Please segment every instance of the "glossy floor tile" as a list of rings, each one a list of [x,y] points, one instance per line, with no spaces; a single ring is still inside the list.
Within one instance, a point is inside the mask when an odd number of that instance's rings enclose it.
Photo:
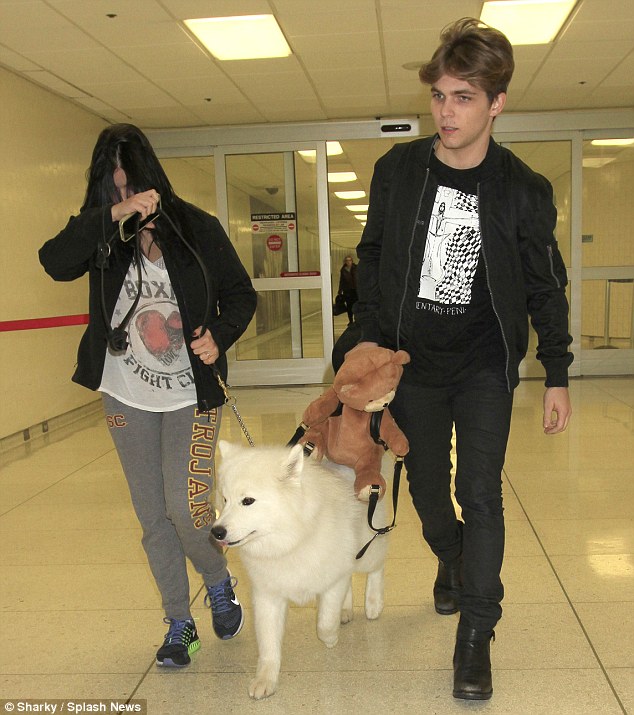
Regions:
[[[233,642],[214,639],[198,576],[191,570],[193,609],[204,645],[185,671],[164,672],[154,667],[154,654],[165,632],[159,598],[140,544],[140,531],[110,438],[100,418],[93,416],[2,454],[0,478],[0,605],[4,619],[3,646],[0,653],[0,698],[145,698],[149,715],[182,713],[327,713],[331,715],[482,712],[509,715],[598,715],[634,712],[634,378],[579,379],[571,384],[574,413],[568,433],[546,438],[541,431],[541,383],[525,380],[517,389],[512,430],[503,480],[507,535],[503,578],[505,585],[504,613],[493,645],[494,697],[483,704],[452,699],[452,656],[457,616],[441,617],[434,612],[431,595],[436,563],[425,543],[403,478],[397,518],[386,566],[386,607],[380,619],[369,623],[362,612],[364,578],[354,576],[355,619],[342,628],[338,646],[327,650],[316,637],[314,605],[290,608],[278,694],[263,702],[251,702],[246,691],[257,660],[248,579],[235,551],[228,553],[246,615],[244,631]],[[257,444],[288,441],[308,403],[323,390],[320,386],[234,389],[238,408]],[[226,410],[220,434],[227,440],[245,442],[237,420]],[[391,460],[386,456],[384,473],[391,472]]]

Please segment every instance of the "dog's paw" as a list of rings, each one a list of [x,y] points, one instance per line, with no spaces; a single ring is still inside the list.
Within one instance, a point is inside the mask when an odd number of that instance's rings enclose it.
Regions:
[[[277,687],[277,678],[270,678],[263,675],[258,675],[249,683],[249,696],[256,700],[260,700],[275,694]]]
[[[382,597],[367,597],[365,603],[365,612],[366,618],[370,620],[374,620],[378,618],[381,614],[384,606],[384,601]]]
[[[354,613],[352,609],[343,608],[341,613],[340,624],[344,625],[353,621]]]
[[[337,644],[338,640],[338,629],[334,631],[327,631],[318,629],[318,636],[321,641],[329,648],[333,648]]]

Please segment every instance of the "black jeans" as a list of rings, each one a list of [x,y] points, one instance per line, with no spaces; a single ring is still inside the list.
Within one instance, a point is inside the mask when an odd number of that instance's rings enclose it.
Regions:
[[[504,592],[500,578],[505,536],[502,500],[501,476],[509,433],[513,394],[507,392],[505,377],[486,369],[460,384],[437,388],[400,383],[390,410],[409,441],[410,450],[405,459],[410,493],[423,527],[423,536],[439,559],[449,561],[463,554],[463,590],[460,601],[461,616],[478,630],[491,630],[502,615],[500,603]],[[455,425],[457,464],[455,483],[455,497],[461,508],[464,525],[462,537],[451,496],[451,451],[452,429]]]

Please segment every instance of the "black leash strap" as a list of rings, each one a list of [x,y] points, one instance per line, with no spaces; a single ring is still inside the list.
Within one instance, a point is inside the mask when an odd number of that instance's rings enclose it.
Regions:
[[[379,498],[381,488],[377,485],[373,485],[371,489],[368,507],[368,524],[371,530],[375,532],[373,536],[357,554],[356,559],[361,559],[369,547],[376,537],[389,533],[396,525],[396,518],[400,480],[400,477],[404,459],[402,456],[397,456],[395,461],[393,482],[392,489],[393,515],[392,523],[386,527],[376,528],[373,524],[373,518]]]
[[[286,445],[287,447],[291,447],[295,446],[304,435],[309,428],[310,427],[301,421],[295,432],[291,438]]]
[[[137,278],[137,294],[128,311],[118,326],[112,328],[106,309],[105,288],[104,271],[109,265],[108,261],[111,254],[111,246],[113,239],[119,235],[116,231],[108,240],[103,240],[98,247],[97,260],[100,270],[101,310],[106,330],[108,346],[115,352],[124,352],[128,345],[128,334],[126,329],[139,303],[142,292],[142,265],[140,241],[140,217],[138,213],[132,215],[135,220],[135,230],[133,236],[135,240],[134,247],[134,260],[136,264]],[[120,222],[119,229],[122,233],[122,222]],[[102,223],[102,228],[105,234],[105,228]]]
[[[393,515],[392,523],[387,526],[378,528],[373,525],[373,519],[380,494],[380,486],[372,485],[369,498],[368,509],[368,524],[370,529],[375,532],[373,536],[357,554],[356,559],[361,559],[376,537],[389,533],[396,525],[396,518],[400,480],[404,457],[396,456],[392,489]],[[370,433],[374,443],[381,445],[386,451],[390,448],[380,436],[380,427],[384,411],[380,410],[371,414],[370,423]],[[310,427],[301,421],[298,427],[286,446],[291,447],[296,445]],[[307,442],[304,447],[304,454],[309,457],[315,447],[312,443]],[[340,415],[343,407],[341,401],[332,416]]]

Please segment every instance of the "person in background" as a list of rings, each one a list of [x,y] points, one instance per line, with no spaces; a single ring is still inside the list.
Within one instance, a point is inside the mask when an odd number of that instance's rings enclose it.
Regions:
[[[453,696],[460,699],[485,700],[493,695],[490,644],[502,612],[503,585],[500,578],[505,540],[501,479],[511,419],[513,392],[519,381],[518,367],[527,350],[529,317],[538,336],[537,356],[546,372],[542,427],[547,436],[565,431],[572,411],[568,391],[568,368],[574,358],[569,351],[567,275],[554,235],[557,217],[551,184],[490,138],[494,121],[504,108],[514,65],[512,46],[502,33],[471,18],[464,18],[445,28],[433,57],[420,70],[421,81],[430,87],[435,136],[395,145],[374,167],[367,224],[357,249],[359,301],[354,312],[364,341],[411,353],[390,410],[411,444],[405,462],[412,500],[422,523],[423,535],[439,562],[433,593],[435,610],[443,616],[461,611],[455,640]],[[457,459],[455,497],[462,510],[458,520],[451,495],[451,447],[455,428]]]
[[[226,380],[226,352],[245,330],[255,311],[256,295],[249,278],[219,221],[176,195],[146,136],[136,126],[118,123],[101,131],[93,151],[84,202],[77,216],[72,216],[63,230],[43,245],[38,254],[47,273],[57,281],[70,281],[89,274],[89,324],[81,340],[73,382],[101,392],[107,423],[127,480],[134,509],[142,527],[142,542],[162,600],[168,631],[155,659],[158,666],[181,667],[190,664],[190,655],[201,646],[192,615],[186,558],[190,559],[204,581],[214,631],[221,640],[237,636],[243,624],[243,610],[234,592],[235,580],[229,574],[224,554],[208,540],[215,512],[210,501],[214,474],[214,457],[224,395],[212,371],[212,364]],[[119,222],[132,214],[124,227],[140,222],[136,235],[126,242],[118,238]]]
[[[347,255],[340,270],[340,276],[338,290],[338,294],[343,296],[345,302],[346,310],[348,317],[348,325],[352,324],[354,319],[353,310],[353,305],[358,301],[356,278],[357,265],[353,261],[352,255]]]

